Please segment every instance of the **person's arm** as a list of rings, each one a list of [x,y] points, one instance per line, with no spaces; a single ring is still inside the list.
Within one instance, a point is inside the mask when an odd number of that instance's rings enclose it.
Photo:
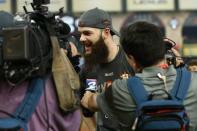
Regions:
[[[96,99],[97,99],[97,94],[95,93],[89,92],[91,91],[86,91],[84,95],[81,100],[81,104],[85,107],[92,111],[98,111],[99,109],[99,107],[98,107]]]
[[[180,67],[184,65],[184,62],[181,56],[181,55],[176,49],[172,48],[171,49],[174,54],[176,58],[175,57],[176,61],[176,65],[173,66],[177,67]]]

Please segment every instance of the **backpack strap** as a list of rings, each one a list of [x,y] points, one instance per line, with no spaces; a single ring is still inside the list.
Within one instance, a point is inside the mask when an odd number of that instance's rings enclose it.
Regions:
[[[142,82],[141,82],[140,78],[136,76],[133,76],[128,79],[128,84],[127,82],[128,86],[128,89],[131,95],[134,99],[134,100],[136,103],[136,105],[138,105],[143,102],[147,100],[148,96],[148,94],[144,87]]]
[[[19,119],[27,123],[33,113],[34,112],[37,105],[42,94],[45,84],[45,80],[42,78],[34,78],[36,79],[32,79],[29,84],[28,88],[26,92],[26,94],[23,100],[20,105],[19,105],[14,113],[15,118],[18,119]]]
[[[30,118],[32,114],[35,110],[36,106],[38,103],[41,95],[43,91],[43,89],[45,85],[45,80],[41,78],[35,78],[30,81],[25,95],[22,101],[19,105],[16,110],[10,117],[6,118],[0,118],[0,130],[19,130],[28,131],[27,123]]]
[[[175,98],[176,99],[179,101],[183,101],[186,95],[190,84],[191,76],[191,72],[190,72],[185,68],[177,68],[176,71],[177,71],[177,75],[175,83],[173,89],[172,88],[171,93]]]
[[[177,75],[175,83],[173,88],[170,93],[179,101],[183,101],[185,97],[190,84],[191,77],[191,73],[185,68],[177,68]],[[131,95],[134,99],[137,105],[138,104],[142,103],[142,102],[147,100],[148,96],[148,94],[144,87],[142,82],[141,81],[139,77],[135,76],[128,78],[128,89]]]

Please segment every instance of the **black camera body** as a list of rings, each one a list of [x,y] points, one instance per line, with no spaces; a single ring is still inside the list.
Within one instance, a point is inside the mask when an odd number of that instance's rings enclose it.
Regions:
[[[172,65],[176,68],[183,67],[185,65],[183,59],[182,60],[181,56],[176,56],[176,55],[172,50],[173,46],[174,48],[176,44],[173,40],[166,38],[165,37],[164,42],[166,50],[165,58],[168,64],[168,65]]]
[[[14,25],[4,27],[0,28],[0,80],[4,79],[5,80],[14,85],[18,84],[26,79],[39,76],[44,76],[49,73],[50,73],[52,64],[52,46],[50,38],[51,34],[57,36],[59,43],[64,44],[68,44],[67,39],[63,39],[69,33],[70,29],[68,25],[62,23],[62,21],[55,19],[55,14],[51,14],[46,10],[42,10],[42,8],[46,8],[41,4],[48,4],[51,2],[48,0],[33,0],[32,7],[34,10],[34,12],[26,12],[27,18],[22,22],[15,22]]]
[[[9,81],[11,83],[15,84],[19,83],[28,78],[39,76],[43,76],[45,75],[50,71],[52,59],[52,49],[49,36],[47,32],[44,29],[40,28],[39,29],[37,25],[31,25],[31,23],[25,23],[18,25],[17,24],[12,27],[5,27],[1,29],[2,35],[1,34],[2,40],[0,44],[1,45],[2,45],[0,49],[0,73],[1,79],[5,79]]]
[[[8,61],[26,60],[28,60],[32,58],[33,54],[31,52],[33,48],[34,47],[29,47],[33,45],[31,44],[29,44],[31,38],[29,38],[30,32],[28,26],[22,26],[18,27],[12,27],[4,28],[2,29],[4,41],[3,46],[3,60]]]
[[[165,39],[167,40],[164,40],[165,48],[166,48],[166,52],[165,57],[169,65],[176,65],[176,56],[172,51],[171,49],[177,44],[173,41],[169,39]]]

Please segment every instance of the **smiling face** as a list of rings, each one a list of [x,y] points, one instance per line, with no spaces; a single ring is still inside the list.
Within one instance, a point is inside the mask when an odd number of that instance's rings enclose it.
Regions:
[[[99,64],[105,62],[108,56],[109,52],[107,47],[102,36],[102,33],[104,29],[100,29],[87,27],[79,27],[78,29],[81,34],[80,40],[83,45],[84,45],[84,56],[85,60],[88,65],[92,65]]]
[[[84,54],[91,54],[92,52],[92,46],[96,43],[94,42],[98,41],[99,37],[101,34],[101,30],[96,28],[84,27],[78,27],[78,31],[81,33],[80,40],[84,47]]]

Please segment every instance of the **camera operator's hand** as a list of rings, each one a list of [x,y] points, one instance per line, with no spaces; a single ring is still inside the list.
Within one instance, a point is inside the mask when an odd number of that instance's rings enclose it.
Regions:
[[[164,39],[164,43],[166,46],[166,51],[169,56],[170,56],[172,57],[168,60],[169,64],[173,64],[175,68],[176,68],[184,66],[184,62],[179,52],[174,48],[176,45],[176,43],[172,40],[168,38],[164,38],[163,41]]]
[[[71,56],[73,57],[79,55],[79,53],[74,43],[70,42],[69,41],[69,45],[71,49]],[[68,50],[64,49],[64,50],[67,56]]]
[[[79,55],[80,55],[77,49],[77,48],[74,43],[70,42],[69,43],[71,48],[72,56],[73,57]]]
[[[172,51],[176,57],[176,65],[173,66],[177,67],[175,68],[180,67],[184,65],[184,62],[180,54],[176,49],[172,48],[171,49]]]
[[[76,47],[74,43],[70,42],[69,41],[70,51],[71,51],[71,55],[69,55],[69,59],[76,71],[77,72],[81,71],[80,70],[80,67],[77,65],[79,65],[80,57],[81,56]],[[64,51],[66,54],[66,56],[69,52],[69,50],[68,52],[65,48]]]

